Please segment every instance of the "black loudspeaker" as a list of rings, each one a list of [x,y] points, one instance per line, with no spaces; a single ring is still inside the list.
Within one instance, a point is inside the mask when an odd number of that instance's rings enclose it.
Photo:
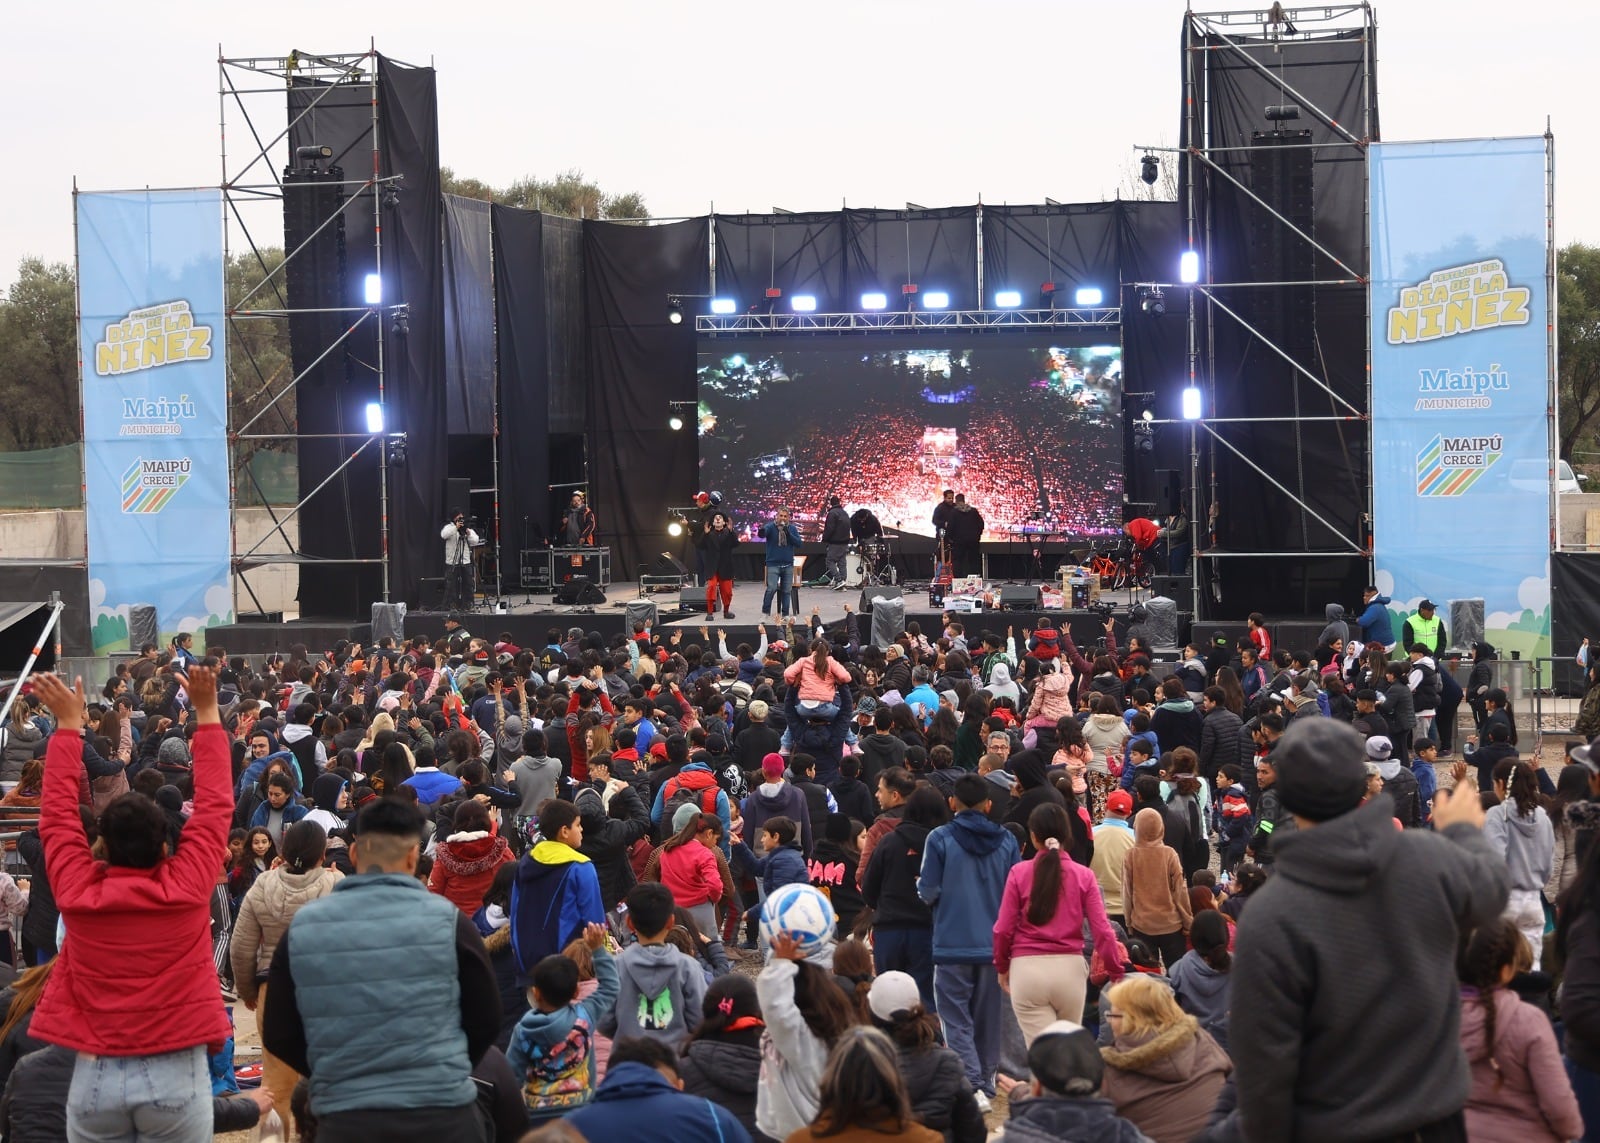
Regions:
[[[1155,477],[1155,503],[1157,512],[1162,516],[1175,514],[1180,506],[1182,493],[1179,472],[1173,469],[1156,469],[1154,473]]]
[[[156,609],[151,605],[132,605],[129,609],[128,626],[129,648],[137,649],[145,643],[159,645],[159,632]]]
[[[662,552],[650,570],[649,574],[663,577],[675,575],[683,577],[690,577],[692,573],[683,563],[669,552]]]
[[[371,605],[371,644],[376,647],[384,637],[393,639],[397,646],[404,643],[404,624],[407,608],[404,602],[396,603],[375,603]]]
[[[441,611],[445,593],[445,582],[444,577],[420,577],[419,582],[419,610],[428,611]]]
[[[872,600],[880,598],[891,599],[903,597],[900,587],[892,585],[879,585],[863,589],[859,602],[859,612],[863,615],[871,616],[872,610]]]
[[[680,590],[678,609],[684,612],[704,614],[707,610],[705,589],[685,587]]]
[[[553,598],[554,603],[564,605],[592,605],[606,602],[605,592],[590,581],[588,576],[572,576],[572,577],[559,586]]]
[[[1039,585],[1003,585],[1000,589],[998,603],[1001,610],[1016,611],[1039,611],[1042,604],[1042,593]]]
[[[641,622],[648,628],[654,629],[657,622],[657,609],[654,601],[637,599],[627,602],[625,609],[626,620],[628,625],[627,632],[631,636],[634,623]]]
[[[445,512],[460,512],[470,517],[472,514],[470,502],[470,478],[448,477],[445,482]]]
[[[1193,585],[1190,576],[1157,575],[1152,577],[1151,593],[1155,596],[1164,596],[1182,604],[1188,603],[1193,594]]]

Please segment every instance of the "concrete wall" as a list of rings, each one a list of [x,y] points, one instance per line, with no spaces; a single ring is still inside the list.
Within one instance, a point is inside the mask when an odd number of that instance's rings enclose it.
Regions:
[[[1572,551],[1600,550],[1600,535],[1592,549],[1588,542],[1586,519],[1587,512],[1600,509],[1600,493],[1567,493],[1558,496],[1558,525],[1559,545],[1561,550]]]
[[[0,556],[9,559],[85,559],[86,541],[83,510],[55,510],[0,513]],[[282,564],[260,567],[234,577],[238,612],[257,611],[257,599],[261,610],[286,612],[286,617],[297,616],[298,565]],[[283,554],[292,550],[290,544],[298,544],[298,519],[289,519],[283,526],[289,541],[277,532],[266,508],[243,508],[236,513],[235,551],[243,554],[264,537],[269,537],[256,554]],[[290,509],[278,508],[280,519]]]

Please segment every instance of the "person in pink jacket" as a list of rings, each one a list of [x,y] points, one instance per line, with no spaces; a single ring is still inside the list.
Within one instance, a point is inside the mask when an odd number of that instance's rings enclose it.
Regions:
[[[1035,859],[1015,865],[1008,875],[994,932],[994,961],[1002,989],[1009,993],[1025,1042],[1030,1045],[1054,1020],[1081,1020],[1087,991],[1088,965],[1083,953],[1083,924],[1087,918],[1097,957],[1112,980],[1120,979],[1124,970],[1116,955],[1117,941],[1106,913],[1098,882],[1089,868],[1074,863],[1067,852],[1072,836],[1066,809],[1048,802],[1033,809],[1027,824],[1036,853]]]
[[[813,643],[810,655],[791,664],[784,672],[785,683],[799,688],[798,704],[802,715],[811,718],[831,718],[839,712],[835,699],[838,686],[852,681],[849,672],[836,660],[831,657],[831,648],[825,640],[819,639]]]
[[[1468,1137],[1475,1143],[1553,1143],[1585,1137],[1585,1126],[1547,1015],[1505,987],[1516,973],[1519,947],[1526,940],[1512,921],[1502,917],[1473,931],[1458,961],[1461,996],[1460,1039],[1469,1064],[1471,1083],[1465,1114]]]
[[[720,821],[715,814],[699,814],[691,817],[675,835],[663,843],[659,859],[660,880],[672,893],[675,904],[689,911],[703,933],[714,933],[718,931],[714,907],[724,894],[724,887],[715,852],[721,833]]]
[[[1063,718],[1074,717],[1071,693],[1074,676],[1069,666],[1061,662],[1058,670],[1056,664],[1046,662],[1032,694],[1025,718],[1024,748],[1031,748],[1038,743],[1028,741],[1028,735],[1036,735],[1039,728],[1053,727]]]

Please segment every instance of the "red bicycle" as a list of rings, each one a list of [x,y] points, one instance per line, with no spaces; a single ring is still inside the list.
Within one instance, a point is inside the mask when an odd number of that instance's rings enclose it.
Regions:
[[[1112,590],[1121,590],[1133,583],[1144,589],[1150,588],[1155,569],[1144,550],[1135,548],[1130,539],[1124,538],[1093,549],[1089,566],[1091,572],[1099,576],[1102,584]]]

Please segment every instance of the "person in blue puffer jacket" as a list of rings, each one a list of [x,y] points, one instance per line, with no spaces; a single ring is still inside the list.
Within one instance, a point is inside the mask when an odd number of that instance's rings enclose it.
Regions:
[[[1375,586],[1368,586],[1363,593],[1364,609],[1357,620],[1363,643],[1380,645],[1386,648],[1392,648],[1396,642],[1391,615],[1387,605],[1391,602],[1390,597],[1380,594]]]

